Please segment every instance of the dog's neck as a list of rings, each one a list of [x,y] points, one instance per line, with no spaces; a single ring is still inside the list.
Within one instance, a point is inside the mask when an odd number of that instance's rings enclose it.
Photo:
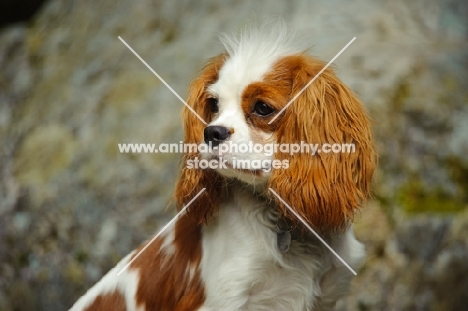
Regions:
[[[270,228],[277,236],[277,246],[281,253],[285,253],[289,251],[291,243],[295,241],[301,243],[306,244],[315,238],[311,232],[300,222],[294,223],[285,216],[281,214],[278,207],[273,200],[265,195],[265,191],[268,191],[266,184],[260,184],[254,185],[245,183],[236,179],[232,179],[227,181],[224,193],[228,199],[231,199],[235,201],[240,198],[247,199],[252,202],[256,202],[254,206],[246,208],[260,208],[263,210],[264,218],[269,220],[264,225]]]

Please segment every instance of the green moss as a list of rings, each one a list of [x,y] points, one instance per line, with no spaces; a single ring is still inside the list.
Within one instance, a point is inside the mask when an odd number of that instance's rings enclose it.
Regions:
[[[81,250],[76,252],[74,257],[77,262],[82,263],[86,262],[89,258],[89,254],[84,250]]]
[[[82,268],[78,263],[74,262],[70,262],[63,268],[62,272],[67,281],[68,281],[75,284],[80,284],[83,282],[85,273]]]
[[[424,185],[424,183],[417,177],[412,177],[407,183],[402,186],[398,192],[397,197],[398,202],[405,212],[412,213],[430,212],[433,213],[452,213],[461,211],[466,209],[466,204],[462,198],[450,194],[446,191],[439,187],[434,188],[430,188]]]
[[[445,166],[451,178],[458,188],[458,191],[464,202],[468,202],[468,164],[464,163],[459,157],[453,156],[449,156],[445,161]]]
[[[410,95],[411,91],[411,88],[408,79],[402,79],[398,84],[395,89],[391,97],[389,102],[390,102],[394,111],[400,111],[405,105],[406,100],[407,100]]]

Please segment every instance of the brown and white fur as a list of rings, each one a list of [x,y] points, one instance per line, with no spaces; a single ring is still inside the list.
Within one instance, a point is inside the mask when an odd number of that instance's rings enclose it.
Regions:
[[[282,310],[286,311],[332,310],[337,300],[344,295],[352,274],[323,244],[309,232],[268,189],[272,189],[314,228],[333,249],[352,267],[356,267],[364,256],[364,247],[355,238],[351,226],[355,214],[369,195],[370,184],[376,162],[370,122],[363,106],[349,88],[344,85],[330,69],[325,70],[272,124],[267,123],[326,65],[296,46],[286,30],[281,26],[268,31],[245,30],[238,38],[224,37],[223,43],[227,51],[211,59],[191,85],[187,102],[209,125],[205,125],[186,107],[183,112],[185,143],[206,144],[210,142],[238,144],[252,142],[260,144],[325,143],[355,143],[355,153],[318,153],[313,156],[306,153],[291,154],[278,152],[270,156],[260,153],[227,152],[221,155],[228,163],[228,169],[194,169],[187,166],[188,161],[196,158],[219,161],[220,154],[216,148],[204,152],[192,151],[183,155],[183,167],[175,189],[175,198],[179,210],[204,188],[204,192],[192,203],[184,214],[156,240],[119,276],[117,274],[141,248],[132,252],[75,303],[71,310],[138,310],[179,311]],[[289,168],[240,169],[231,165],[233,159],[288,160]],[[280,218],[288,221],[295,228],[288,251],[279,250],[277,222]]]

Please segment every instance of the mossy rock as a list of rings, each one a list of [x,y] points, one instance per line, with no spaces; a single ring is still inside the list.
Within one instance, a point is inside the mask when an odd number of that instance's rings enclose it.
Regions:
[[[397,194],[397,200],[399,204],[405,212],[412,213],[430,212],[431,213],[452,213],[462,211],[467,209],[467,204],[463,197],[452,194],[440,187],[430,187],[424,184],[424,183],[419,177],[411,177],[406,184],[402,185]]]

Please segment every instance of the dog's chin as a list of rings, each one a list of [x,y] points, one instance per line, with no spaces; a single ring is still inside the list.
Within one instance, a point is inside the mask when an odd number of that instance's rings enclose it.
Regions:
[[[231,179],[235,179],[254,186],[258,187],[262,186],[266,186],[271,173],[271,167],[250,167],[247,165],[243,165],[239,160],[235,161],[228,155],[220,156],[212,154],[202,154],[202,158],[212,162],[212,163],[216,163],[217,168],[214,170],[222,176]]]
[[[226,169],[215,169],[219,174],[223,176],[231,179],[235,179],[251,185],[258,186],[266,186],[271,172],[266,172],[262,170],[253,170],[237,168],[228,168]]]

